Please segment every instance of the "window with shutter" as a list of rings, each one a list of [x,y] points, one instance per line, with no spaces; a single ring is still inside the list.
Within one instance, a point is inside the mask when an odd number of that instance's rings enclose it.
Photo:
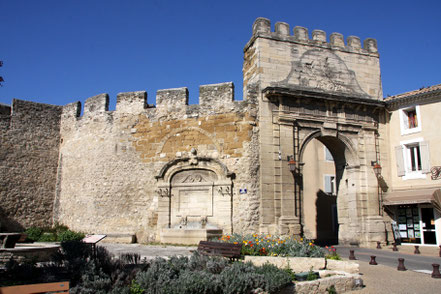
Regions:
[[[400,109],[399,113],[401,122],[400,121],[401,131],[402,134],[406,134],[413,133],[421,131],[420,112],[418,104],[417,106],[415,106],[403,109]]]
[[[401,142],[401,145],[395,147],[395,152],[397,167],[397,175],[404,178],[402,180],[413,179],[419,179],[426,178],[425,174],[430,172],[429,144],[421,138],[419,138],[409,141]]]

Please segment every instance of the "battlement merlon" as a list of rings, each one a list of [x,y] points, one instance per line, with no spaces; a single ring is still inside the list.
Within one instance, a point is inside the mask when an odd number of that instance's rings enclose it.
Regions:
[[[148,107],[147,100],[147,91],[137,91],[135,92],[126,92],[117,94],[116,111],[126,113],[139,113],[143,111]]]
[[[109,107],[109,95],[107,94],[101,94],[97,95],[87,99],[84,106],[84,116],[94,115],[108,111]]]
[[[182,87],[183,88],[178,88],[166,89],[158,90],[156,94],[156,106],[159,110],[163,109],[167,109],[176,108],[174,109],[184,108],[188,103],[189,95],[188,88]]]
[[[346,46],[342,34],[338,33],[331,33],[329,43],[326,39],[326,32],[319,30],[312,31],[312,39],[309,38],[308,29],[303,27],[297,26],[293,28],[293,35],[290,34],[289,24],[282,22],[277,22],[275,25],[275,31],[271,32],[271,23],[269,19],[260,17],[255,20],[252,28],[253,34],[250,40],[245,46],[244,51],[245,51],[252,45],[256,38],[260,37],[274,39],[289,42],[299,43],[307,45],[357,53],[378,56],[377,40],[370,38],[368,38],[363,41],[363,48],[359,38],[355,36],[349,36],[346,41]]]
[[[224,83],[205,85],[201,85],[199,88],[199,102],[201,106],[211,108],[215,108],[221,105],[226,105],[231,104],[234,100],[234,85],[231,81],[226,83]]]
[[[156,96],[156,107],[152,105],[147,104],[147,91],[125,92],[117,94],[116,113],[125,113],[138,114],[150,109],[155,108],[158,113],[183,112],[188,108],[189,91],[185,86],[181,88],[163,89],[157,91]],[[230,82],[216,84],[202,85],[199,88],[199,97],[200,107],[213,110],[222,106],[234,104],[234,84]],[[108,94],[100,94],[87,99],[84,106],[84,117],[91,117],[108,111],[109,105],[109,98]],[[63,106],[62,119],[66,120],[79,118],[81,114],[81,102],[75,102]]]

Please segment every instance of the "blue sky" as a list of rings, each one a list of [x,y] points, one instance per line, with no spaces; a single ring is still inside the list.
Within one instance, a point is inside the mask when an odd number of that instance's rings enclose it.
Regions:
[[[5,81],[0,89],[0,103],[10,104],[13,98],[60,105],[76,101],[84,102],[86,98],[102,93],[109,93],[111,109],[115,108],[116,94],[120,92],[147,90],[149,103],[155,103],[155,94],[158,89],[189,87],[191,104],[198,102],[198,85],[234,81],[236,88],[236,99],[242,99],[242,67],[244,46],[251,36],[252,24],[256,18],[262,16],[270,19],[273,27],[277,21],[287,22],[292,28],[297,25],[307,27],[311,31],[317,28],[326,31],[328,36],[333,32],[358,36],[363,40],[369,37],[377,39],[380,55],[384,96],[393,95],[431,85],[441,83],[441,1],[405,1],[293,1],[262,0],[246,1],[191,1],[157,1],[71,0],[41,1],[0,0],[0,59],[5,62],[0,72]]]

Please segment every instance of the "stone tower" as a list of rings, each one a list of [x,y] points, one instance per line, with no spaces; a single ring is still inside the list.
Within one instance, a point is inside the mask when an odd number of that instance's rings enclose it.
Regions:
[[[303,186],[308,184],[307,177],[315,175],[303,175],[303,169],[309,162],[303,162],[303,152],[310,141],[316,139],[323,143],[331,152],[334,158],[337,178],[338,236],[340,243],[364,244],[385,240],[385,229],[377,180],[370,163],[379,161],[382,142],[378,135],[384,125],[380,120],[383,108],[379,58],[376,39],[366,39],[362,46],[359,37],[349,36],[345,44],[343,36],[338,33],[331,33],[328,43],[325,31],[314,30],[310,39],[307,28],[295,27],[292,35],[288,24],[277,22],[273,33],[269,19],[259,18],[254,22],[252,36],[244,50],[244,97],[255,95],[258,103],[260,171],[261,232],[298,234],[303,232],[304,216],[315,207],[303,207]],[[288,158],[294,166],[292,172],[288,165]]]

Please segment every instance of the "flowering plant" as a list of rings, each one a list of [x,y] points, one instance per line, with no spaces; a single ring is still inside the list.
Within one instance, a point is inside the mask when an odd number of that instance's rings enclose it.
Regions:
[[[222,242],[238,244],[242,244],[242,255],[272,256],[295,257],[325,257],[325,250],[319,246],[315,245],[313,240],[298,238],[291,236],[279,236],[268,234],[249,234],[245,235],[235,234],[221,236],[218,241]]]
[[[341,260],[341,259],[340,255],[336,252],[336,248],[333,246],[327,247],[329,246],[325,246],[325,248],[328,252],[325,257],[328,259],[337,260]]]

